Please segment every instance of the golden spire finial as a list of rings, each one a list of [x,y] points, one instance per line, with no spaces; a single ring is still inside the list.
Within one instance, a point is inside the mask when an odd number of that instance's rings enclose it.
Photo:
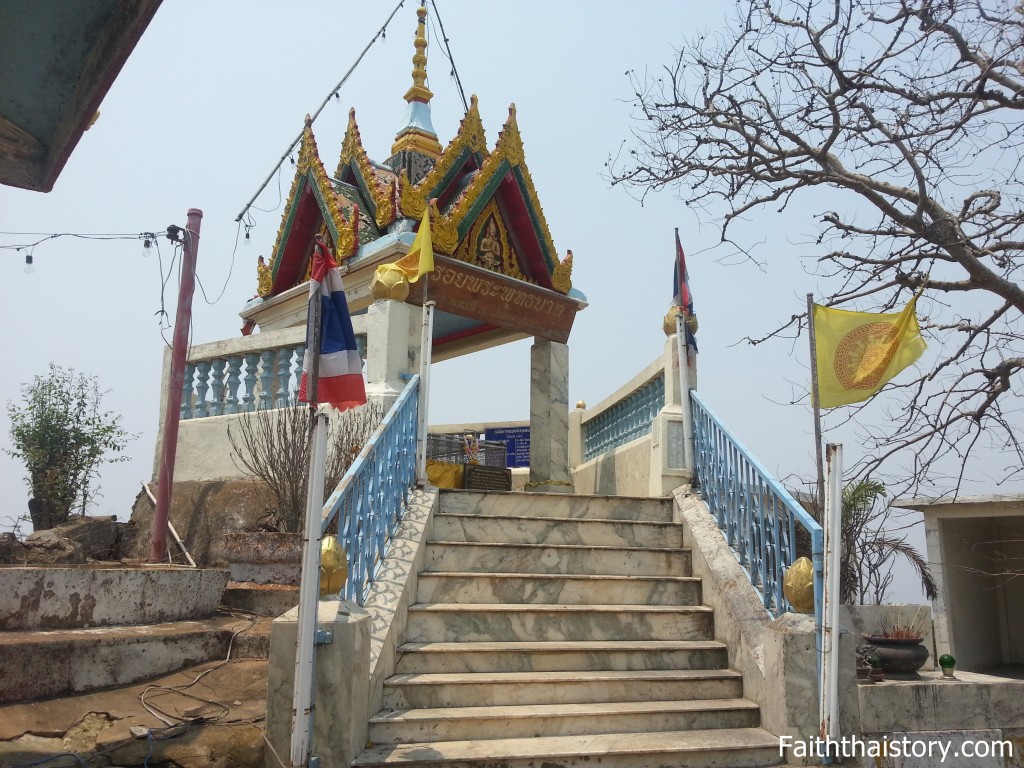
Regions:
[[[426,86],[426,70],[427,58],[426,53],[427,43],[425,25],[427,10],[423,3],[417,10],[418,22],[414,45],[416,50],[412,60],[413,64],[412,76],[413,84],[404,97],[407,102],[418,101],[428,104],[433,94]]]

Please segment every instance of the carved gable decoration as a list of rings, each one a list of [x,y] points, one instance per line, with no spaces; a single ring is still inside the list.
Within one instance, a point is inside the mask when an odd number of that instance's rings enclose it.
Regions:
[[[306,279],[314,237],[318,232],[328,238],[337,257],[342,261],[350,257],[358,248],[360,211],[358,201],[338,194],[330,182],[320,159],[316,143],[307,117],[294,178],[284,211],[269,265],[270,279],[260,278],[260,296],[275,295]]]
[[[359,130],[355,118],[355,110],[351,109],[349,115],[349,121],[343,143],[335,178],[339,181],[356,187],[367,202],[369,209],[368,213],[379,229],[383,229],[396,220],[398,212],[398,180],[394,172],[387,168],[373,163],[369,158],[363,146]]]
[[[428,200],[436,199],[439,214],[432,222],[433,241],[436,252],[563,293],[571,289],[571,253],[564,260],[559,259],[531,177],[525,162],[522,142],[516,121],[514,104],[492,153],[487,152],[475,95],[457,136],[446,149],[431,172],[414,186],[403,176],[400,182],[400,203],[403,216],[419,218]]]

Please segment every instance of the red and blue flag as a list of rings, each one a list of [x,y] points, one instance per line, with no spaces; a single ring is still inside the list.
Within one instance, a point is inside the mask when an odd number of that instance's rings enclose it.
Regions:
[[[679,239],[678,228],[675,232],[676,256],[674,268],[673,293],[673,306],[679,307],[683,313],[686,345],[694,352],[698,352],[695,337],[689,326],[685,321],[691,317],[694,313],[692,294],[690,290],[689,279],[684,252]]]
[[[366,403],[365,387],[362,372],[362,362],[358,350],[339,268],[323,241],[318,237],[314,247],[310,286],[310,308],[307,326],[307,338],[298,400],[304,402],[327,403],[342,411]],[[307,400],[307,379],[311,369],[313,357],[314,301],[320,303],[320,348],[318,358],[318,375],[315,401]]]

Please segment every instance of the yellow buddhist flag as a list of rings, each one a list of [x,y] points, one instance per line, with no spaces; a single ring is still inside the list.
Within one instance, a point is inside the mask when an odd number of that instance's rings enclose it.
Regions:
[[[434,271],[434,258],[428,204],[425,208],[419,228],[407,254],[400,259],[393,263],[382,265],[377,268],[377,274],[380,278],[389,271],[397,271],[402,273],[410,283],[415,282],[424,274]]]
[[[917,360],[925,348],[916,316],[916,295],[900,313],[864,313],[848,311],[814,305],[813,315],[818,376],[819,405],[824,408],[865,401],[897,374]]]

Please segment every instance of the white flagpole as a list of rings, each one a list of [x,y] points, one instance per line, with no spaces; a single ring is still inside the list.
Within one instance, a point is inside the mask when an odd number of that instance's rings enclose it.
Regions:
[[[420,382],[418,425],[417,464],[417,479],[420,484],[427,484],[426,464],[427,456],[427,434],[429,427],[428,412],[430,371],[432,358],[432,337],[433,313],[436,302],[427,300],[429,273],[423,275],[424,282],[421,336]]]
[[[820,735],[835,740],[839,739],[839,703],[838,696],[840,579],[842,492],[842,445],[831,443],[828,447],[828,493],[826,497],[824,522],[825,569],[820,674]]]
[[[321,345],[321,292],[318,288],[310,297],[307,325],[308,358],[306,368],[307,379],[306,395],[312,419],[310,462],[308,478],[306,512],[303,533],[304,542],[297,623],[296,653],[293,684],[293,705],[290,756],[292,768],[306,768],[312,740],[313,708],[312,700],[315,671],[315,638],[318,615],[320,555],[322,536],[321,520],[328,430],[328,417],[317,409],[320,349]]]
[[[691,473],[691,479],[695,471],[693,437],[693,424],[692,411],[690,407],[689,347],[685,339],[685,328],[682,307],[676,317],[676,330],[679,368],[680,393],[684,443],[683,448],[684,470]]]

